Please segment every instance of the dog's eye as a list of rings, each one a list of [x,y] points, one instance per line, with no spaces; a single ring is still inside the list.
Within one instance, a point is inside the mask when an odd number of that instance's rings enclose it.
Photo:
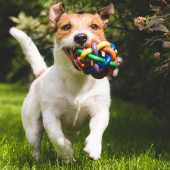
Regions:
[[[66,25],[61,28],[66,31],[70,29],[71,27],[71,25],[69,24]]]
[[[99,28],[96,24],[92,24],[91,27],[95,30],[97,30]]]

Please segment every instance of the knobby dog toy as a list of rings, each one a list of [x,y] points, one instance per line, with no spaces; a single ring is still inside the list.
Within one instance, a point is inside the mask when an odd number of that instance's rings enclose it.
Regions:
[[[98,79],[102,79],[103,77],[108,76],[108,77],[112,75],[114,70],[118,67],[118,61],[116,57],[117,50],[116,49],[115,45],[106,41],[107,40],[102,41],[96,38],[92,38],[94,39],[91,39],[91,44],[85,49],[78,49],[76,53],[79,55],[76,60],[77,65],[79,70],[84,72],[86,74],[91,74],[94,78]],[[102,51],[106,52],[106,56],[104,58],[99,56],[100,54],[101,56],[101,51]]]

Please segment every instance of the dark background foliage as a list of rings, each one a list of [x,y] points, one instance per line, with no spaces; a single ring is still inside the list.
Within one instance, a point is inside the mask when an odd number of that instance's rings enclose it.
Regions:
[[[9,43],[9,38],[11,38],[9,31],[10,27],[17,25],[9,19],[9,16],[15,16],[17,17],[19,12],[22,11],[24,11],[27,15],[31,15],[35,17],[35,16],[39,15],[39,11],[43,10],[42,9],[42,7],[37,1],[29,0],[12,0],[8,1],[8,2],[4,0],[0,0],[0,46],[0,56],[1,60],[0,65],[0,81],[3,82],[9,81],[7,77],[8,73],[11,71],[12,67],[11,63],[12,61],[13,58],[14,60],[17,50],[19,54],[19,52],[21,49],[14,45]],[[21,72],[16,74],[13,78],[12,81],[18,80],[22,74],[28,74],[28,66],[27,68],[23,68],[23,72],[22,70]],[[20,55],[22,55],[23,59],[24,57],[21,52],[20,51]]]
[[[143,46],[147,39],[151,38],[151,35],[144,31],[139,31],[137,27],[134,24],[134,18],[140,16],[145,16],[154,13],[150,9],[148,1],[132,0],[113,0],[115,1],[107,0],[102,1],[100,0],[83,0],[79,1],[75,0],[68,1],[63,1],[69,13],[74,12],[89,12],[94,13],[96,10],[113,3],[115,8],[115,14],[110,17],[110,21],[108,24],[108,28],[106,31],[106,38],[111,42],[115,44],[118,50],[118,56],[123,57],[123,63],[119,66],[119,75],[110,81],[112,89],[112,95],[116,95],[125,100],[132,100],[136,102],[141,102],[153,110],[155,114],[160,117],[165,115],[169,112],[168,104],[169,106],[170,91],[169,87],[170,81],[170,76],[168,75],[164,78],[164,73],[160,73],[155,71],[156,66],[158,66],[157,60],[153,54],[159,51],[160,53],[164,51],[160,42],[156,42],[154,46],[147,45]],[[39,16],[40,12],[44,10],[43,4],[47,1],[19,0],[12,0],[7,3],[3,0],[0,0],[0,26],[1,30],[0,35],[0,48],[1,52],[0,55],[1,59],[0,66],[0,82],[12,82],[21,81],[27,83],[28,81],[28,76],[31,71],[29,64],[24,60],[24,56],[18,43],[10,36],[9,31],[10,27],[17,25],[9,19],[9,16],[13,16],[18,17],[19,11],[24,11],[26,16],[33,16],[33,18],[39,17],[40,20],[43,20]],[[40,38],[35,38],[34,41],[40,50],[41,54],[45,56],[45,60],[51,65],[53,61],[51,51],[52,42],[44,40],[44,36]],[[32,38],[35,31],[30,30],[27,30]],[[161,2],[153,2],[153,6],[158,4]],[[46,29],[50,31],[52,35],[52,30]]]

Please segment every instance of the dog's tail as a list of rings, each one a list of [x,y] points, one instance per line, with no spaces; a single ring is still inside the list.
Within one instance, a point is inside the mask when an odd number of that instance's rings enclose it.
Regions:
[[[30,64],[33,70],[34,75],[37,77],[41,75],[47,68],[46,63],[45,63],[43,58],[40,54],[36,46],[32,40],[22,31],[16,28],[12,27],[9,32],[10,32],[11,35],[18,40],[19,44],[20,43],[24,53],[25,53],[26,57],[26,58]]]

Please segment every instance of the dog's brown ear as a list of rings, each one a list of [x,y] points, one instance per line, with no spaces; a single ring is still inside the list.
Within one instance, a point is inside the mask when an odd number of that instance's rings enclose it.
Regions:
[[[110,5],[101,9],[96,12],[101,18],[104,24],[104,29],[108,28],[107,27],[107,24],[109,20],[109,15],[114,14],[114,7],[112,3]]]
[[[49,11],[49,16],[50,26],[55,29],[57,27],[57,23],[60,19],[61,15],[64,13],[66,13],[66,11],[63,3],[61,2],[59,3],[58,3],[52,6]]]

